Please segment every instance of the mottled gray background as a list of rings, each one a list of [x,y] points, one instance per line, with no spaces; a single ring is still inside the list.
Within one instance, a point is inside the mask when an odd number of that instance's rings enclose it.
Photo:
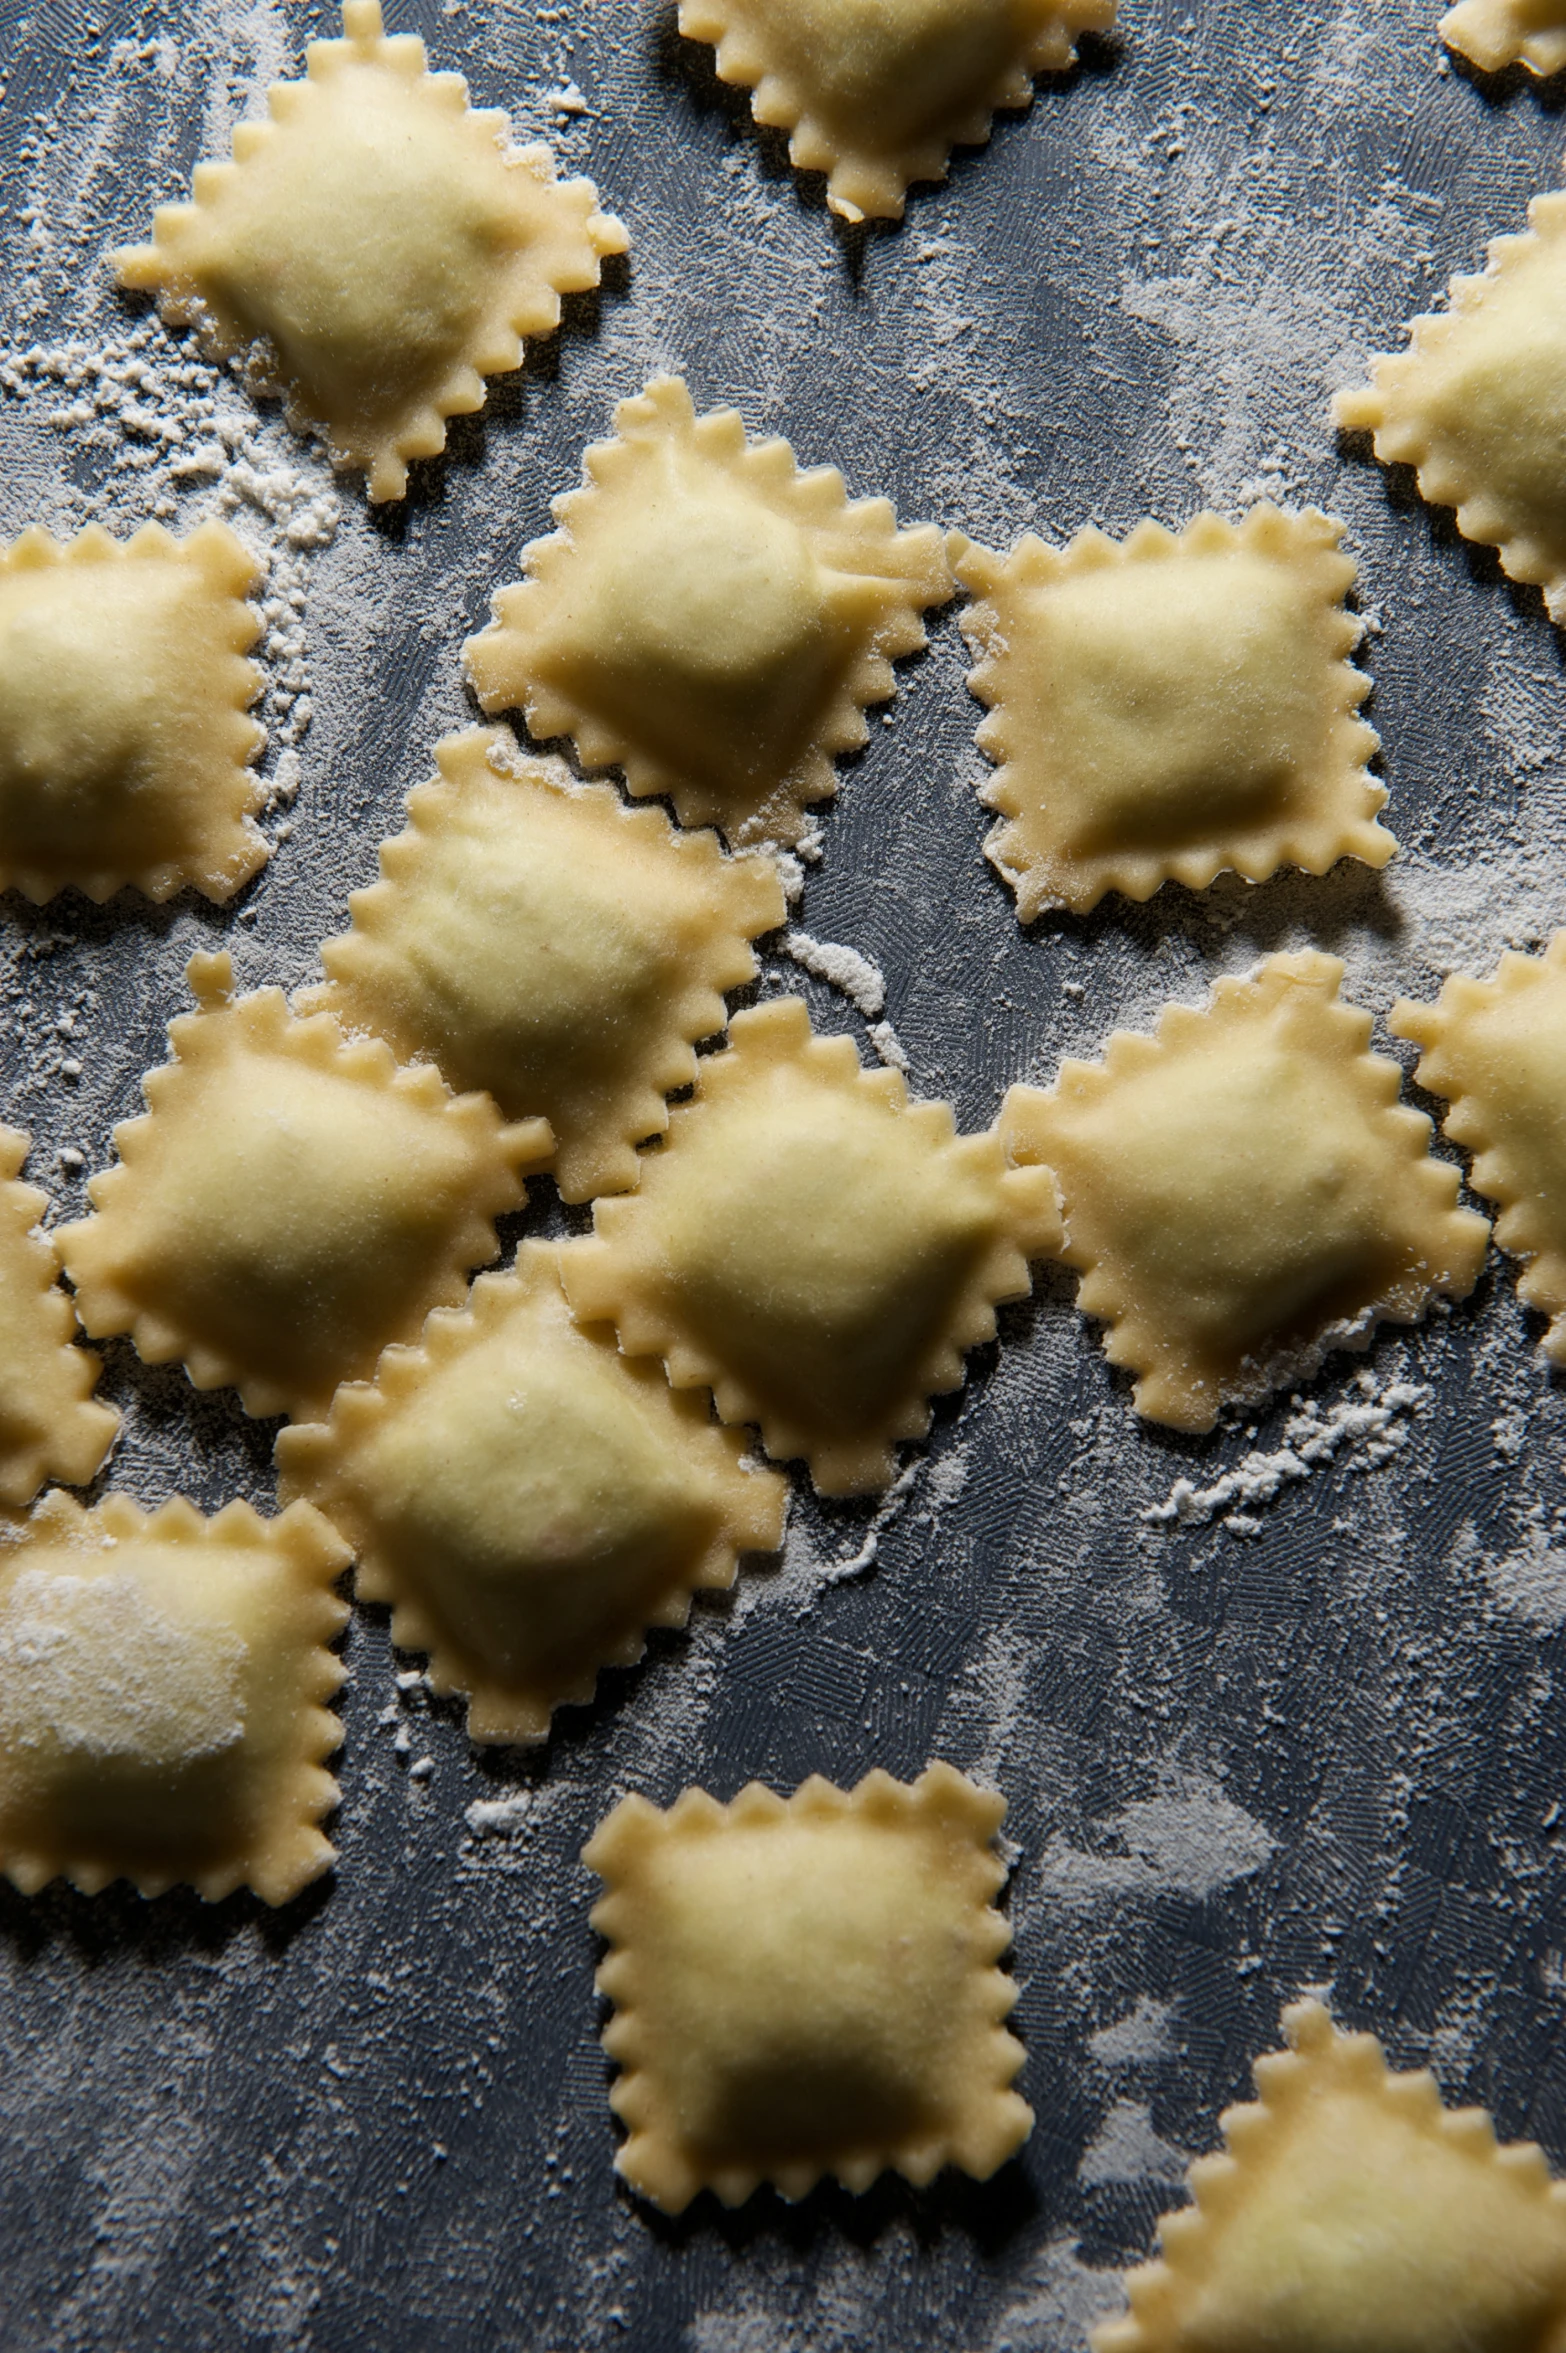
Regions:
[[[1274,2030],[1279,2001],[1308,1984],[1566,2162],[1560,1814],[1566,1555],[1554,1548],[1564,1418],[1502,1264],[1468,1304],[1311,1384],[1319,1465],[1266,1498],[1171,1529],[1140,1513],[1282,1444],[1290,1404],[1196,1443],[1138,1428],[1063,1286],[1047,1278],[939,1414],[928,1463],[855,1577],[869,1514],[798,1502],[788,1558],[562,1718],[546,1758],[475,1757],[457,1713],[397,1687],[383,1621],[360,1614],[349,1636],[338,1873],[289,1910],[64,1893],[0,1900],[0,2342],[7,2350],[170,2347],[691,2353],[1071,2352]],[[303,648],[272,630],[273,736],[305,669],[315,710],[276,857],[235,909],[3,905],[7,1117],[35,1131],[32,1172],[72,1215],[182,996],[190,950],[229,939],[245,982],[303,979],[442,732],[468,717],[455,654],[619,399],[663,364],[868,490],[994,541],[1281,496],[1330,504],[1358,557],[1400,860],[1380,882],[1360,870],[1045,923],[1024,937],[986,864],[960,641],[950,613],[844,781],[798,920],[878,961],[917,1085],[987,1122],[1001,1089],[1279,944],[1332,944],[1373,1008],[1566,921],[1558,649],[1537,602],[1329,433],[1326,400],[1557,174],[1553,97],[1444,70],[1430,0],[1128,0],[1123,29],[886,232],[844,233],[645,0],[401,5],[444,64],[594,175],[633,233],[631,264],[422,472],[407,508],[372,518],[349,482],[332,529],[321,462],[225,385],[243,475],[187,478],[158,428],[185,354],[155,338],[151,389],[90,372],[140,329],[101,265],[330,21],[306,0],[154,0],[142,7],[0,0],[0,274],[13,364],[0,405],[0,525],[194,517],[222,498],[261,545],[272,518],[316,517],[278,576],[305,599]],[[620,1791],[915,1770],[936,1751],[993,1778],[1010,1799],[1020,2027],[1037,2133],[997,2180],[657,2219],[615,2189],[580,1842]],[[269,1497],[269,1429],[110,1348],[105,1387],[130,1413],[112,1475],[145,1496]],[[819,1022],[860,1029],[850,1006],[811,983]],[[515,1796],[500,1828],[467,1810]]]

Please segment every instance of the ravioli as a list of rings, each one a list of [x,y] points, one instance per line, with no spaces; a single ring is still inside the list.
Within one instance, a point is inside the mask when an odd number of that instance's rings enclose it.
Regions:
[[[409,796],[407,830],[381,849],[382,880],[352,898],[353,928],[322,949],[328,983],[298,1001],[386,1038],[400,1058],[429,1055],[454,1086],[488,1089],[507,1116],[546,1115],[556,1136],[554,1173],[563,1197],[572,1203],[635,1186],[641,1173],[635,1145],[668,1126],[665,1096],[695,1078],[695,1042],[725,1026],[724,992],[756,976],[750,939],[783,923],[786,907],[775,864],[766,857],[724,858],[713,835],[677,831],[660,810],[627,810],[613,786],[576,784],[561,762],[519,758],[502,730],[471,730],[436,745],[439,779]]]
[[[1475,1155],[1470,1178],[1476,1191],[1499,1206],[1496,1242],[1526,1262],[1517,1287],[1525,1303],[1551,1317],[1542,1350],[1549,1363],[1566,1366],[1566,934],[1557,932],[1542,959],[1508,953],[1488,983],[1459,974],[1448,981],[1435,1005],[1400,1000],[1389,1017],[1392,1030],[1422,1047],[1417,1083],[1450,1102],[1442,1132]]]
[[[1378,1320],[1418,1321],[1435,1295],[1464,1296],[1475,1283],[1487,1250],[1487,1221],[1458,1205],[1458,1172],[1429,1154],[1430,1121],[1398,1100],[1398,1066],[1368,1052],[1371,1016],[1336,1000],[1342,961],[1309,951],[1267,958],[1248,979],[1220,978],[1208,1008],[1167,1007],[1153,1037],[1115,1032],[1100,1064],[1067,1060],[1052,1091],[1012,1087],[998,1124],[1012,1158],[1049,1167],[1060,1188],[1066,1234],[1063,1261],[1081,1273],[1078,1307],[1106,1325],[1105,1355],[1135,1376],[1134,1403],[1144,1417],[1192,1432],[1212,1428],[1223,1402],[1262,1396],[1336,1346],[1363,1345]]]
[[[1495,73],[1519,62],[1536,75],[1546,78],[1566,68],[1566,0],[1461,0],[1439,21],[1440,38],[1486,73]]]
[[[427,73],[424,44],[414,36],[383,37],[379,0],[344,0],[344,40],[309,43],[307,79],[271,87],[268,120],[236,127],[232,163],[197,166],[191,203],[158,208],[152,241],[114,256],[121,284],[153,292],[172,323],[200,322],[220,358],[264,343],[288,392],[295,423],[319,430],[335,463],[365,470],[372,501],[403,496],[409,460],[437,456],[445,446],[447,418],[483,407],[485,378],[520,366],[524,338],[550,334],[561,322],[561,296],[597,287],[604,257],[625,251],[628,239],[585,178],[559,183],[548,147],[508,148],[506,115],[470,110],[461,76]]]
[[[76,1313],[57,1280],[58,1262],[54,1239],[37,1228],[49,1202],[41,1189],[17,1181],[29,1148],[27,1135],[0,1124],[0,1387],[0,1508],[17,1509],[29,1503],[47,1479],[81,1484],[96,1475],[119,1428],[119,1412],[91,1400],[102,1367],[94,1354],[72,1344],[77,1332]]]
[[[253,768],[265,731],[246,712],[261,690],[260,671],[245,656],[260,634],[260,619],[245,598],[259,585],[263,568],[224,525],[209,520],[181,543],[152,523],[121,545],[94,524],[63,547],[35,526],[0,555],[0,885],[42,903],[70,885],[99,903],[129,884],[157,902],[190,885],[215,902],[227,901],[263,865],[270,851],[253,817],[267,790]]]
[[[719,77],[751,91],[755,122],[788,132],[790,159],[799,170],[826,173],[829,208],[845,220],[900,219],[911,183],[944,180],[953,147],[987,143],[994,112],[1030,104],[1033,76],[1067,70],[1082,32],[1106,33],[1115,21],[1115,0],[787,0],[680,0],[678,27],[689,39],[714,44]]]
[[[1371,682],[1346,659],[1363,632],[1343,606],[1356,569],[1339,547],[1343,526],[1314,510],[1292,515],[1263,504],[1237,528],[1208,512],[1176,536],[1145,521],[1120,546],[1089,528],[1058,552],[1029,534],[1005,560],[962,542],[956,576],[980,599],[962,617],[963,632],[980,658],[968,683],[989,710],[977,740],[998,766],[980,796],[1006,820],[991,833],[986,853],[1011,888],[1023,923],[1054,906],[1085,913],[1112,889],[1140,902],[1171,879],[1199,891],[1227,868],[1260,882],[1289,864],[1318,875],[1350,855],[1378,868],[1393,854],[1394,838],[1374,821],[1388,794],[1366,769],[1378,739],[1356,714]]]
[[[1494,240],[1484,274],[1453,278],[1446,312],[1413,321],[1408,351],[1372,361],[1370,386],[1338,394],[1332,412],[1339,427],[1369,432],[1381,463],[1414,466],[1422,497],[1455,510],[1458,528],[1469,540],[1495,547],[1507,576],[1540,587],[1552,621],[1566,625],[1566,356],[1566,192],[1539,195],[1529,207],[1529,233]]]
[[[465,1311],[432,1314],[418,1348],[388,1350],[373,1385],[340,1388],[326,1424],[285,1429],[276,1447],[283,1494],[312,1499],[354,1547],[359,1598],[391,1606],[393,1642],[429,1654],[433,1688],[468,1695],[468,1730],[475,1741],[542,1742],[555,1706],[591,1700],[599,1667],[635,1663],[649,1628],[683,1626],[694,1591],[732,1585],[741,1551],[773,1551],[781,1541],[787,1488],[777,1474],[742,1467],[740,1439],[713,1426],[702,1403],[672,1393],[657,1367],[627,1362],[609,1339],[576,1326],[560,1288],[558,1247],[524,1243],[513,1273],[479,1278]]]
[[[208,1521],[181,1499],[149,1515],[125,1495],[111,1495],[89,1513],[56,1491],[25,1522],[0,1531],[0,1870],[26,1895],[60,1876],[90,1895],[122,1875],[148,1896],[185,1881],[212,1902],[245,1885],[273,1905],[285,1903],[332,1865],[335,1851],[319,1827],[339,1796],[324,1762],[340,1744],[341,1726],[328,1707],[345,1671],[328,1647],[349,1613],[333,1589],[347,1550],[317,1513],[299,1504],[269,1523],[238,1502]]]
[[[628,2131],[616,2168],[636,2191],[676,2213],[706,2186],[732,2207],[769,2181],[788,2199],[802,2198],[825,2173],[862,2192],[888,2167],[923,2187],[947,2164],[985,2180],[1018,2149],[1032,2127],[1032,2111],[1011,2087],[1024,2053],[1004,2024],[1017,1992],[997,1964],[1010,1935],[993,1901],[1006,1876],[993,1844],[1005,1802],[939,1762],[906,1786],[875,1770],[849,1794],[814,1776],[786,1800],[752,1782],[726,1807],[694,1787],[663,1813],[635,1794],[621,1801],[582,1854],[607,1888],[591,1919],[611,1948],[597,1983],[615,2009],[602,2041],[622,2070],[609,2099]]]
[[[1057,1247],[1060,1231],[1053,1180],[1046,1171],[1010,1168],[996,1133],[957,1138],[949,1105],[910,1101],[895,1071],[864,1072],[850,1039],[814,1037],[803,1001],[790,997],[735,1015],[728,1050],[700,1062],[694,1101],[674,1109],[666,1148],[648,1156],[639,1193],[596,1205],[595,1236],[567,1253],[561,1272],[573,1308],[584,1320],[613,1320],[627,1355],[661,1355],[675,1388],[710,1386],[724,1421],[757,1423],[774,1458],[805,1457],[821,1493],[858,1494],[886,1488],[897,1472],[893,1446],[928,1430],[931,1396],[961,1385],[963,1351],[994,1337],[997,1303],[1027,1294],[1029,1258]]]
[[[748,442],[739,413],[722,409],[697,418],[685,383],[664,375],[615,410],[616,438],[586,450],[587,486],[553,502],[560,530],[523,550],[527,579],[496,594],[493,622],[464,647],[466,671],[486,713],[521,709],[535,738],[571,737],[587,767],[621,765],[633,795],[667,795],[685,826],[717,826],[732,843],[798,840],[808,806],[836,792],[834,758],[866,741],[865,708],[894,694],[892,661],[926,644],[921,612],[953,594],[942,536],[931,526],[899,532],[888,500],[848,501],[840,474],[825,466],[800,474],[786,441]]]
[[[399,1068],[383,1041],[348,1042],[328,1015],[297,1021],[275,988],[233,1000],[230,958],[224,954],[193,957],[188,975],[199,1009],[169,1025],[174,1059],[143,1082],[150,1114],[115,1129],[120,1165],[90,1180],[95,1215],[60,1229],[59,1246],[85,1328],[96,1337],[128,1332],[145,1362],[182,1361],[198,1389],[234,1384],[252,1415],[320,1413],[341,1380],[368,1377],[383,1346],[414,1337],[431,1308],[461,1299],[471,1269],[496,1255],[494,1217],[524,1204],[519,1169],[546,1160],[553,1143],[546,1121],[506,1124],[485,1096],[453,1096],[434,1070]]]
[[[1552,2182],[1542,2152],[1530,2143],[1498,2147],[1490,2119],[1482,2109],[1445,2110],[1431,2073],[1390,2073],[1373,2035],[1339,2033],[1321,2002],[1304,1999],[1283,2012],[1287,2051],[1265,2056],[1254,2067],[1259,2100],[1221,2117],[1226,2153],[1197,2160],[1188,2175],[1194,2205],[1163,2217],[1161,2258],[1128,2275],[1131,2316],[1103,2322],[1092,2333],[1093,2353],[1216,2353],[1241,2346],[1281,2353],[1517,2353],[1553,2343],[1566,2313],[1566,2187]]]

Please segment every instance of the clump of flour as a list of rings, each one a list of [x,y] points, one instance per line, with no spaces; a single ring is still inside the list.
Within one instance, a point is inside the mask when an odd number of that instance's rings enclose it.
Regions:
[[[906,1076],[911,1066],[891,1022],[883,1018],[886,998],[885,978],[879,967],[858,951],[842,943],[820,941],[802,930],[792,929],[782,941],[782,952],[801,968],[841,993],[865,1018],[869,1040],[881,1061]]]
[[[1163,1501],[1144,1508],[1139,1516],[1146,1525],[1190,1527],[1218,1518],[1234,1534],[1255,1534],[1260,1527],[1253,1510],[1344,1454],[1352,1471],[1368,1471],[1390,1460],[1408,1444],[1411,1418],[1430,1404],[1429,1386],[1399,1378],[1380,1384],[1369,1371],[1358,1374],[1349,1394],[1331,1403],[1297,1399],[1279,1448],[1254,1450],[1210,1485],[1199,1487],[1188,1477],[1178,1478]]]

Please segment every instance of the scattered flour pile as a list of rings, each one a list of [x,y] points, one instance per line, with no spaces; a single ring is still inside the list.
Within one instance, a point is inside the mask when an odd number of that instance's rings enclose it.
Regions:
[[[1368,1471],[1392,1459],[1408,1444],[1411,1418],[1430,1404],[1429,1386],[1398,1378],[1381,1384],[1369,1371],[1358,1374],[1348,1394],[1333,1402],[1297,1399],[1279,1449],[1250,1451],[1233,1469],[1203,1488],[1187,1477],[1177,1479],[1165,1500],[1145,1508],[1139,1516],[1148,1526],[1184,1528],[1217,1519],[1234,1535],[1254,1535],[1261,1529],[1253,1511],[1342,1454],[1354,1471]]]
[[[0,361],[0,395],[40,401],[45,424],[65,438],[77,466],[85,457],[102,478],[96,487],[70,496],[56,531],[103,519],[121,536],[134,519],[174,525],[179,537],[208,515],[227,522],[266,565],[265,580],[252,599],[264,625],[257,653],[267,675],[262,717],[276,758],[273,803],[287,802],[297,789],[297,749],[312,719],[306,614],[312,564],[337,536],[342,505],[324,467],[310,463],[279,419],[257,411],[238,372],[205,362],[193,337],[177,338],[150,319],[107,337],[30,346]]]

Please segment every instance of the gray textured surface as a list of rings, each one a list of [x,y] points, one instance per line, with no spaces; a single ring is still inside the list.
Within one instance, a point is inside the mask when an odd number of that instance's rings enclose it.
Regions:
[[[1206,2148],[1286,1996],[1309,1984],[1566,2161],[1565,1926],[1552,1833],[1565,1744],[1557,1695],[1566,1556],[1551,1549],[1565,1421],[1503,1267],[1464,1308],[1365,1360],[1405,1448],[1379,1464],[1356,1440],[1234,1527],[1148,1528],[1141,1509],[1279,1442],[1289,1406],[1195,1444],[1139,1429],[1062,1287],[1046,1281],[939,1414],[929,1462],[868,1573],[834,1586],[820,1564],[856,1553],[868,1515],[799,1503],[787,1562],[564,1718],[546,1760],[475,1759],[457,1714],[397,1692],[383,1623],[361,1615],[349,1635],[339,1873],[297,1906],[0,1897],[0,2340],[9,2352],[126,2347],[810,2353],[930,2347],[1076,2353],[1084,2320],[1147,2241],[1181,2151]],[[335,539],[307,560],[311,728],[293,830],[238,912],[6,903],[0,924],[8,1077],[3,1111],[38,1137],[31,1169],[68,1215],[82,1199],[62,1146],[101,1166],[197,947],[230,938],[244,981],[303,979],[441,732],[465,718],[455,651],[618,399],[662,363],[900,505],[995,541],[1278,493],[1334,506],[1360,559],[1400,862],[1381,883],[1354,871],[1019,930],[987,867],[959,639],[950,614],[844,782],[800,921],[879,960],[917,1085],[985,1122],[1002,1088],[1278,944],[1324,940],[1372,1006],[1566,920],[1558,649],[1537,604],[1370,467],[1334,451],[1325,400],[1554,176],[1560,127],[1532,88],[1482,91],[1437,67],[1434,0],[1128,0],[1123,37],[913,204],[901,231],[845,237],[642,0],[544,10],[418,3],[396,13],[526,128],[548,127],[547,93],[574,76],[591,109],[561,139],[632,228],[630,272],[468,426],[401,516],[372,520],[349,485]],[[1020,2023],[1038,2132],[997,2181],[655,2220],[614,2189],[580,1841],[619,1791],[914,1769],[935,1751],[993,1777],[1011,1800]],[[142,226],[327,13],[289,0],[109,8],[3,0],[0,267],[13,352],[127,334],[100,253]],[[69,428],[35,357],[0,406],[0,526],[204,511],[120,402]],[[269,1497],[268,1429],[111,1349],[106,1390],[133,1409],[114,1475],[146,1496]],[[511,1831],[473,1831],[468,1806],[531,1792]],[[253,445],[277,463],[325,479],[274,421]],[[1339,1358],[1309,1391],[1330,1416],[1363,1367]],[[391,1709],[435,1768],[421,1786],[395,1757]],[[843,1001],[811,985],[818,1020],[854,1027]],[[1385,1394],[1404,1375],[1430,1392],[1412,1416]]]

